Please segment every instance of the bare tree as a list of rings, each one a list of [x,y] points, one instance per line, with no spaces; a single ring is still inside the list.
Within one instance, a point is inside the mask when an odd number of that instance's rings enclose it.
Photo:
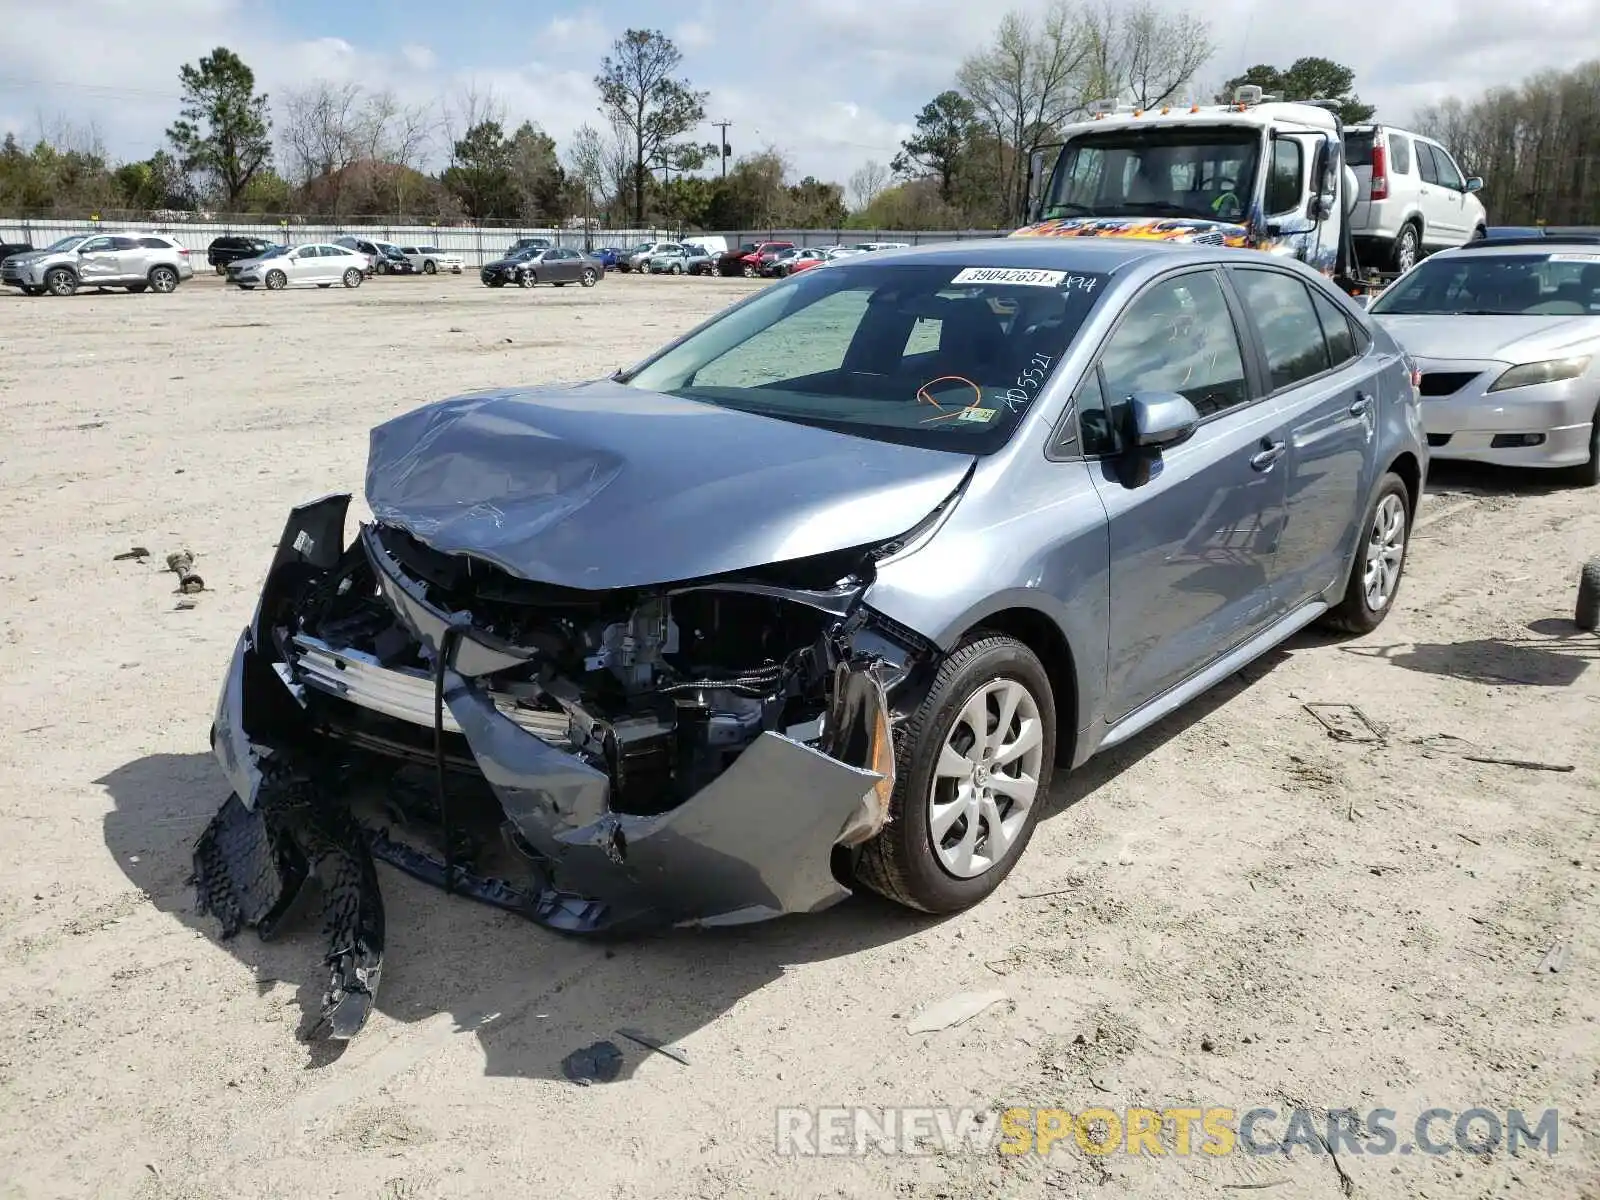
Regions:
[[[626,207],[625,199],[630,193],[634,178],[634,151],[631,132],[618,122],[612,120],[608,136],[603,139],[603,168],[606,188],[613,204],[619,207]]]
[[[455,146],[472,128],[491,122],[503,126],[506,119],[506,106],[495,93],[492,86],[479,87],[475,81],[470,81],[459,88],[455,95],[443,101],[440,125],[450,145],[450,161],[455,162]]]
[[[848,190],[853,209],[858,212],[867,209],[888,186],[891,176],[889,169],[875,160],[868,160],[850,176]]]
[[[1409,123],[1419,131],[1436,137],[1448,147],[1466,175],[1483,178],[1482,200],[1493,222],[1511,224],[1591,225],[1600,223],[1600,59],[1562,71],[1544,71],[1525,80],[1519,87],[1493,87],[1475,99],[1447,98],[1417,112]]]
[[[592,125],[584,124],[575,131],[565,153],[566,165],[571,178],[576,182],[584,198],[585,218],[592,218],[594,211],[600,206],[605,185],[605,147],[601,134]]]
[[[1018,11],[1003,17],[991,46],[964,61],[957,80],[994,138],[996,176],[1007,215],[1020,213],[1025,202],[1025,165],[1035,149],[1053,136],[1057,127],[1082,107],[1082,77],[1096,49],[1094,30],[1065,0],[1056,0],[1039,25]]]
[[[1144,108],[1174,101],[1210,59],[1215,49],[1206,20],[1185,12],[1167,13],[1146,0],[1119,5],[1107,0],[1100,9],[1085,12],[1084,21],[1090,40],[1090,54],[1083,80],[1083,99],[1118,97]]]
[[[304,89],[285,93],[284,114],[280,137],[290,181],[303,186],[317,178],[337,173],[355,159],[351,136],[361,87],[353,82],[338,86],[319,81]]]

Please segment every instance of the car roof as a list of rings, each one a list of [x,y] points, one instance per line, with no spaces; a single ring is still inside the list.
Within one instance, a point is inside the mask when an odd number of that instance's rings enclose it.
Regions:
[[[1547,257],[1553,253],[1576,253],[1591,257],[1600,256],[1600,238],[1592,235],[1547,235],[1542,237],[1522,237],[1488,238],[1436,253],[1429,257],[1471,257],[1487,255],[1504,256]]]
[[[1217,262],[1224,248],[1126,238],[1099,238],[999,237],[991,239],[955,241],[876,252],[842,261],[875,265],[890,261],[901,264],[959,264],[963,266],[1044,269],[1110,273],[1132,263],[1160,256],[1204,262]]]

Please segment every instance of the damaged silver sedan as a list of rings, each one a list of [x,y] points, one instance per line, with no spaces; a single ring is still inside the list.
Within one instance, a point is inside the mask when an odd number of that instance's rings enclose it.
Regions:
[[[1203,423],[1195,408],[1236,387],[1242,401],[1270,391],[1254,369],[1223,385],[1186,369],[1164,391],[1093,409],[1082,390],[1133,369],[1157,380],[1197,327],[1166,311],[1223,284],[1220,252],[1106,241],[1093,245],[986,243],[844,261],[757,293],[633,368],[597,383],[467,395],[410,412],[373,430],[365,486],[373,520],[347,531],[348,495],[327,496],[291,512],[253,619],[238,640],[216,712],[211,742],[234,792],[195,846],[198,899],[230,936],[248,926],[270,937],[312,876],[322,886],[331,977],[323,1015],[334,1038],[350,1038],[368,1017],[381,973],[385,925],[374,860],[570,934],[670,924],[733,924],[826,908],[862,884],[918,910],[954,912],[989,895],[1027,847],[1056,761],[1072,766],[1126,737],[1338,603],[1344,620],[1380,619],[1388,600],[1354,586],[1374,571],[1358,554],[1364,512],[1393,492],[1372,454],[1411,454],[1403,361],[1380,332],[1365,370],[1382,393],[1380,438],[1320,469],[1319,514],[1292,543],[1303,596],[1268,610],[1288,494],[1283,471],[1216,466],[1229,441],[1254,446],[1262,405]],[[1165,287],[1154,321],[1134,325],[1147,367],[1101,345],[1145,295]],[[1162,283],[1176,265],[1190,268],[1180,293]]]

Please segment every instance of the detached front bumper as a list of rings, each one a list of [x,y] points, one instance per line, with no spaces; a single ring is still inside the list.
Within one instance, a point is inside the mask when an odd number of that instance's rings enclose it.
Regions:
[[[225,934],[242,925],[270,925],[298,887],[296,863],[318,859],[293,814],[314,813],[313,838],[357,879],[367,854],[564,932],[587,933],[670,924],[728,925],[823,909],[850,895],[832,871],[836,847],[859,845],[882,829],[894,782],[889,707],[879,659],[839,660],[833,667],[827,708],[819,723],[804,729],[761,732],[717,777],[670,811],[641,816],[613,809],[613,780],[604,765],[578,749],[562,714],[529,708],[488,678],[524,662],[526,654],[472,628],[465,615],[442,611],[365,527],[358,541],[373,569],[382,598],[434,668],[386,665],[378,656],[268,626],[290,580],[328,572],[341,557],[347,496],[332,496],[292,511],[253,621],[235,643],[210,732],[213,751],[234,794],[196,850],[196,875],[203,908],[223,917]],[[386,828],[358,827],[326,764],[384,743],[385,737],[347,738],[351,715],[367,730],[393,731],[388,744],[428,745],[429,738],[455,738],[451,769],[479,773],[503,808],[505,823],[526,856],[525,880],[476,878],[390,838]],[[350,1036],[349,995],[362,993],[347,973],[330,988],[330,1012],[345,1002]],[[277,860],[279,885],[261,890],[259,878]],[[249,845],[231,864],[217,846]]]

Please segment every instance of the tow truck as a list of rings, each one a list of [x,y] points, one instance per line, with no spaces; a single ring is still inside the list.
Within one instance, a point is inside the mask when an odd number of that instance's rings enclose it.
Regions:
[[[1165,104],[1149,109],[1105,99],[1090,105],[1088,119],[1064,126],[1060,143],[1044,146],[1033,154],[1028,178],[1026,223],[1010,237],[1126,237],[1231,246],[1297,258],[1327,275],[1351,295],[1364,298],[1382,289],[1394,276],[1364,269],[1357,260],[1348,225],[1360,185],[1344,159],[1342,124],[1333,101],[1283,102],[1266,97],[1259,86],[1246,85],[1227,104]]]

